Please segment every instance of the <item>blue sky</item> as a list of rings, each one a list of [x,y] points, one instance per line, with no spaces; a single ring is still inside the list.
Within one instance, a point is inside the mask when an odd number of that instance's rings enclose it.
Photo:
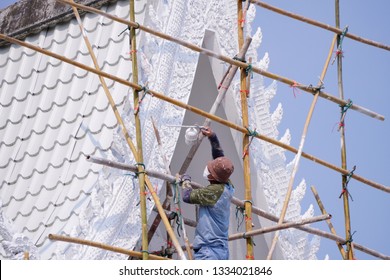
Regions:
[[[355,103],[385,116],[385,121],[379,121],[351,110],[347,112],[346,128],[347,161],[349,170],[356,164],[355,173],[368,179],[388,186],[390,181],[389,163],[390,149],[388,145],[390,133],[390,98],[388,84],[390,72],[390,52],[370,46],[345,38],[343,42],[344,57],[343,66],[344,96]],[[303,84],[317,84],[333,37],[333,33],[286,17],[258,7],[255,24],[261,27],[263,34],[263,42],[259,50],[260,56],[268,51],[270,58],[270,72],[284,76]],[[390,256],[390,226],[389,222],[390,204],[390,194],[365,185],[352,179],[348,186],[354,201],[350,201],[352,232],[356,231],[353,237],[355,242]],[[315,186],[328,212],[333,215],[332,221],[339,236],[345,237],[343,203],[339,196],[341,192],[341,175],[324,167],[302,158],[295,181],[296,186],[304,176],[307,183],[307,191],[303,203],[304,210],[312,203],[318,216],[320,211],[310,189],[311,184]],[[355,0],[340,0],[341,27],[349,26],[349,32],[366,38],[390,45],[390,35],[388,31],[390,2],[386,0],[371,1]],[[317,103],[305,142],[304,151],[337,166],[341,165],[340,136],[336,128],[340,117],[340,109],[337,105],[321,98]],[[275,109],[278,102],[283,102],[284,116],[279,128],[282,135],[285,129],[290,128],[292,136],[291,145],[298,148],[304,125],[313,97],[303,91],[295,97],[290,87],[279,83],[276,97],[273,102]],[[321,1],[301,0],[267,0],[266,3],[330,25],[335,25],[334,0]],[[337,82],[337,68],[335,63],[329,67],[325,80],[325,91],[338,97]],[[331,259],[341,259],[340,254],[334,242],[322,239],[318,258],[323,259],[327,253]],[[369,255],[356,251],[356,258],[361,259],[373,259]],[[324,223],[318,223],[313,226],[328,231]],[[288,158],[292,159],[294,154],[287,152]],[[266,78],[266,83],[272,82]]]
[[[348,170],[356,165],[356,174],[387,186],[390,181],[389,159],[390,155],[389,141],[390,131],[390,98],[388,82],[390,73],[390,52],[344,38],[343,47],[344,52],[343,67],[344,95],[355,103],[385,116],[385,121],[379,121],[351,110],[347,112],[346,123],[346,137]],[[262,27],[263,42],[259,50],[261,56],[268,51],[271,60],[269,71],[289,78],[303,84],[317,84],[333,37],[331,32],[282,16],[258,7],[255,25]],[[365,185],[352,179],[348,186],[354,201],[350,201],[352,232],[356,231],[353,237],[355,242],[390,256],[390,226],[388,216],[390,212],[390,194]],[[307,192],[302,205],[304,210],[312,203],[318,216],[320,212],[310,190],[311,185],[315,186],[328,212],[333,215],[332,221],[339,236],[345,236],[344,225],[343,203],[339,197],[341,190],[341,175],[302,157],[295,185],[303,178],[307,181]],[[390,45],[390,36],[388,31],[389,21],[390,1],[384,0],[371,1],[355,0],[340,0],[341,27],[349,26],[349,32],[363,37]],[[340,165],[340,136],[337,130],[340,115],[338,106],[321,98],[317,104],[306,139],[304,151],[335,165]],[[288,127],[292,135],[291,146],[298,147],[306,117],[313,97],[303,91],[295,97],[290,87],[279,83],[277,94],[273,101],[274,109],[279,101],[283,103],[284,117],[279,128],[281,136]],[[334,26],[334,0],[313,1],[309,0],[266,0],[267,3]],[[342,259],[334,242],[322,238],[318,258],[323,259],[327,253],[331,259]],[[338,96],[336,63],[328,69],[325,81],[325,91]],[[355,250],[357,259],[376,259],[368,255]],[[0,9],[17,1],[0,0]],[[315,227],[327,230],[325,223],[316,223]],[[291,160],[294,154],[287,152],[287,156]],[[266,83],[272,82],[266,78]]]

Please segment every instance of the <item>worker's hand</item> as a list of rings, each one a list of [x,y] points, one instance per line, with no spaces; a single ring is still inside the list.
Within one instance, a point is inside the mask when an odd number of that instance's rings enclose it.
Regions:
[[[212,136],[214,133],[210,127],[206,126],[204,127],[202,127],[201,130],[202,134],[208,137]]]

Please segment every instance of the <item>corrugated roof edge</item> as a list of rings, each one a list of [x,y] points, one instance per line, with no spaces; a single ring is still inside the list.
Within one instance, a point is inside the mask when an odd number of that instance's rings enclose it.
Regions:
[[[68,6],[58,3],[54,0],[50,0],[49,3],[45,0],[23,0],[12,5],[5,9],[0,11],[0,33],[19,39],[23,39],[32,34],[37,33],[44,29],[57,24],[61,22],[65,22],[70,20],[75,17],[70,6]],[[125,0],[80,0],[75,2],[97,8],[109,3],[113,3]],[[0,40],[0,47],[7,45],[10,43]],[[85,14],[85,12],[79,10],[80,14]]]

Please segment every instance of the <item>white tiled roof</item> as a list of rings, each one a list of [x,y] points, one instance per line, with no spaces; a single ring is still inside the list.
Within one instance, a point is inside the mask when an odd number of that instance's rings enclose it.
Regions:
[[[114,130],[119,127],[96,75],[75,68],[57,60],[18,46],[0,47],[0,194],[4,215],[12,221],[15,231],[29,237],[38,248],[48,246],[48,233],[63,233],[68,234],[77,223],[80,212],[89,202],[93,185],[97,180],[100,167],[86,161],[85,156],[90,155],[102,156],[110,149]],[[85,28],[103,71],[128,79],[131,77],[131,65],[129,56],[128,33],[117,36],[123,30],[123,26],[92,14],[87,14],[84,19]],[[38,34],[29,37],[25,40],[30,43],[88,65],[92,64],[76,20],[69,23],[60,24],[53,28],[45,29]],[[128,98],[129,89],[111,81],[107,82],[120,112]],[[124,18],[128,18],[128,9],[123,9],[123,1],[106,9],[110,12]],[[50,258],[53,249],[44,250],[42,257]]]
[[[74,236],[129,249],[133,248],[139,238],[141,230],[139,219],[139,194],[135,180],[131,176],[87,162],[84,156],[94,155],[134,164],[97,76],[27,49],[13,45],[0,48],[0,196],[2,203],[0,214],[0,255],[17,259],[24,250],[39,254],[41,258],[110,259],[120,257],[95,248],[49,241],[47,237],[50,233]],[[149,83],[150,88],[183,102],[188,102],[190,95],[208,105],[214,101],[213,91],[227,67],[212,58],[206,66],[199,66],[200,55],[176,44],[141,32],[137,38],[137,52],[139,60],[140,84]],[[237,53],[236,30],[236,1],[168,1],[136,0],[136,20],[154,29],[200,46],[207,41],[210,48],[232,57]],[[88,14],[83,19],[86,32],[92,44],[102,70],[125,79],[131,80],[131,62],[129,58],[129,35],[124,26],[100,16]],[[279,208],[289,178],[283,150],[259,141],[252,143],[254,171],[251,179],[262,187],[254,190],[254,204],[273,211]],[[163,171],[164,167],[153,132],[151,117],[156,121],[158,127],[183,124],[185,110],[155,98],[146,97],[142,104],[141,116],[144,153],[144,161],[148,169]],[[87,65],[93,65],[75,19],[29,36],[26,41]],[[277,128],[283,108],[279,107],[275,113],[270,112],[270,102],[276,91],[275,83],[265,88],[262,76],[255,76],[251,83],[250,112],[251,122],[267,136],[278,138]],[[107,80],[108,85],[131,137],[134,133],[131,89]],[[180,127],[160,130],[166,158],[170,161],[176,153],[182,161],[185,150],[178,145]],[[297,247],[294,240],[303,240],[306,247],[314,247],[305,234],[296,239],[281,239],[290,258],[299,258],[304,249]],[[266,69],[268,65],[268,55],[258,61],[256,50],[261,42],[261,31],[257,30],[247,55],[254,59],[254,65]],[[240,122],[240,109],[239,94],[228,95],[227,118]],[[129,1],[119,1],[102,9],[121,18],[128,18]],[[237,148],[236,161],[237,171],[241,166],[240,135],[228,132],[233,144],[231,149]],[[245,258],[243,243],[232,243],[232,256],[237,259]],[[202,71],[212,71],[211,80],[195,87],[194,82]],[[299,218],[299,198],[291,201],[296,211],[288,218]],[[237,75],[231,86],[231,93],[239,91],[239,81]],[[248,13],[248,23],[253,20],[255,11],[253,5]],[[266,246],[259,246],[255,249],[262,254],[267,250]],[[162,182],[151,179],[154,185],[161,186]],[[243,190],[238,188],[237,195],[243,197]],[[149,214],[154,205],[148,202]],[[311,257],[316,252],[315,248],[309,252]],[[246,32],[253,33],[249,24]],[[257,217],[254,222],[264,224]],[[289,133],[284,138],[288,143]],[[265,245],[267,241],[259,236]]]

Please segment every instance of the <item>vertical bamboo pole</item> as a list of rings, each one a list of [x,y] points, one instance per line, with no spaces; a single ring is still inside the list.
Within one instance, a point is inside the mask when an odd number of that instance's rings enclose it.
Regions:
[[[319,95],[320,90],[319,88],[314,96],[304,127],[298,151],[296,157],[294,161],[294,167],[290,178],[286,195],[284,203],[282,209],[278,224],[282,224],[286,214],[293,187],[295,176],[297,172],[305,141],[309,125],[317,102]],[[336,41],[336,34],[332,41],[331,45],[320,79],[318,86],[320,88],[326,74],[327,70],[332,54]],[[279,231],[276,231],[268,254],[267,259],[268,260],[272,259],[272,255],[275,249],[276,245],[279,235]]]
[[[351,224],[349,202],[349,196],[347,188],[347,175],[342,175],[342,190],[347,190],[343,192],[344,213],[345,219],[345,228],[346,240],[350,240],[351,230]],[[337,53],[337,65],[338,81],[338,85],[339,97],[344,98],[343,86],[342,67],[342,53]],[[345,129],[344,125],[340,125],[341,147],[341,161],[343,169],[347,169],[346,142],[345,141]],[[335,6],[336,28],[340,28],[340,17],[339,0],[335,0]],[[351,260],[354,258],[352,249],[351,242],[346,242],[347,250],[347,259]],[[337,38],[338,47],[341,42],[341,37],[338,33]]]
[[[135,116],[136,138],[138,157],[138,164],[137,162],[138,169],[138,173],[140,192],[141,221],[142,223],[142,249],[143,259],[147,260],[149,255],[148,250],[148,237],[147,218],[146,201],[145,174],[143,161],[142,138],[141,124],[138,112]],[[138,84],[138,75],[137,54],[136,35],[135,28],[131,27],[130,30],[130,40],[132,63],[132,71],[133,83]],[[135,7],[134,0],[130,0],[130,21],[135,22]],[[133,88],[134,104],[134,108],[138,108],[139,104],[139,91]]]
[[[222,102],[238,69],[238,67],[234,65],[230,65],[224,75],[218,87],[218,94],[209,112],[211,114],[215,115],[217,110]],[[187,170],[191,162],[203,140],[205,136],[201,132],[198,137],[198,141],[192,146],[185,159],[180,169],[179,174],[184,174]],[[237,55],[237,59],[244,59],[247,51],[252,40],[253,39],[249,37],[245,40],[244,44]],[[208,118],[204,121],[203,126],[209,126],[212,121]]]
[[[323,215],[324,214],[328,214],[323,204],[315,187],[311,185],[311,189],[314,196],[320,209]],[[328,219],[326,222],[332,234],[337,235],[336,231],[331,221]],[[345,259],[346,255],[345,256],[345,251],[340,242],[336,242],[336,243],[341,254],[343,259]]]
[[[124,135],[126,141],[136,160],[138,161],[138,154],[134,145],[128,133],[125,125],[116,106],[111,94],[105,81],[103,77],[102,72],[98,64],[97,59],[94,53],[90,42],[88,38],[85,33],[83,25],[79,14],[76,7],[72,6],[75,15],[78,22],[85,42],[91,57],[94,64],[95,69],[89,68],[90,72],[96,69],[96,72],[99,72],[98,76],[111,107]],[[166,216],[162,217],[165,226],[172,239],[172,242],[178,252],[179,259],[185,259],[184,253],[174,233]],[[164,212],[158,197],[153,191],[153,187],[147,177],[146,179],[147,185],[151,192],[153,198],[156,204],[156,206],[160,214]],[[71,3],[75,3],[71,0]],[[70,62],[68,59],[68,63]]]
[[[244,174],[245,196],[245,224],[246,232],[252,231],[252,195],[251,190],[250,169],[249,146],[249,135],[245,134],[243,137],[243,164]],[[247,76],[246,69],[241,68],[240,73],[240,94],[241,100],[242,122],[244,127],[249,128],[248,114],[247,93]],[[238,46],[240,50],[244,43],[244,26],[241,24],[244,23],[243,13],[243,9],[242,0],[237,0],[238,26]],[[246,246],[247,250],[246,259],[253,260],[254,258],[253,246],[253,242],[251,237],[246,239]]]

